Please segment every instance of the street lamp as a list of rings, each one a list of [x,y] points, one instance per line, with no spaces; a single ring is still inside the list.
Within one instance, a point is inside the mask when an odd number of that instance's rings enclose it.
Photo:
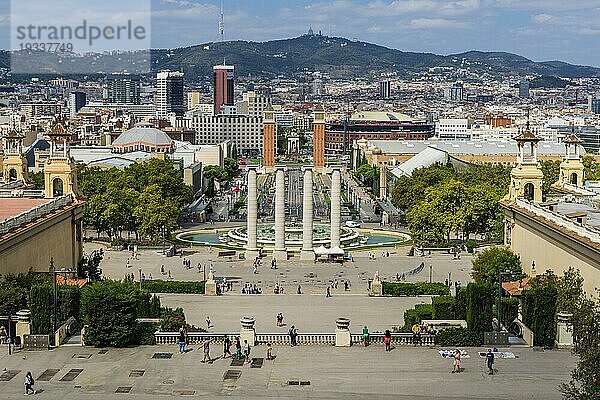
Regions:
[[[139,285],[141,291],[142,288],[142,268],[138,268],[139,276]]]
[[[498,320],[497,328],[498,332],[500,332],[502,323],[501,324],[502,295],[502,277],[505,276],[512,276],[515,274],[514,273],[508,270],[507,270],[503,272],[499,272],[499,285],[498,296],[497,317],[497,322]]]

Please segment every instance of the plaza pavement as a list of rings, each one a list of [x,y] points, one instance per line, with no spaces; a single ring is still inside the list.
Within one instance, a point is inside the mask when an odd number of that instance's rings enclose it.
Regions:
[[[9,357],[4,351],[0,357],[2,369],[21,371],[10,380],[0,382],[1,399],[23,398],[23,380],[26,371],[31,371],[36,381],[35,388],[42,391],[34,398],[55,399],[167,399],[172,397],[255,399],[296,398],[313,399],[437,399],[441,400],[474,399],[536,399],[545,400],[560,399],[558,384],[567,381],[576,359],[567,351],[552,350],[540,352],[529,349],[511,349],[518,355],[517,359],[497,360],[497,374],[488,376],[483,360],[475,354],[480,349],[466,348],[471,357],[463,360],[464,373],[451,375],[452,361],[440,357],[436,348],[401,346],[386,354],[381,344],[364,347],[337,348],[330,346],[275,346],[273,352],[276,357],[273,361],[265,360],[262,368],[238,367],[230,366],[230,359],[219,359],[210,364],[201,364],[202,352],[196,345],[186,354],[179,354],[175,345],[108,349],[105,354],[99,354],[99,348],[64,347],[51,351],[18,352]],[[70,383],[59,380],[74,367],[84,370]],[[46,383],[37,379],[45,369],[58,369],[57,373]],[[151,359],[154,352],[173,352],[173,359]],[[224,373],[229,370],[241,371],[238,379],[224,381]],[[252,349],[252,357],[265,357],[264,345]],[[211,356],[215,358],[221,355],[221,346],[215,345],[211,347]],[[303,386],[289,386],[288,381],[303,381],[311,384]],[[118,387],[130,387],[129,394],[115,394]],[[145,371],[141,377],[129,377],[133,369]],[[75,358],[75,354],[90,355],[90,358]]]
[[[367,292],[368,281],[378,271],[381,277],[395,280],[396,273],[401,275],[424,262],[426,266],[420,274],[406,278],[408,282],[425,281],[429,280],[429,265],[432,265],[433,281],[444,281],[450,272],[453,280],[458,279],[464,284],[468,283],[471,260],[470,255],[455,261],[450,254],[438,254],[428,257],[407,257],[408,247],[404,246],[396,249],[386,249],[390,257],[382,257],[381,250],[375,250],[376,260],[369,259],[368,251],[353,253],[354,261],[341,264],[303,263],[296,259],[278,262],[278,270],[270,269],[270,257],[265,258],[258,274],[254,274],[250,263],[246,261],[227,262],[218,258],[216,249],[211,252],[205,246],[186,249],[185,257],[191,260],[192,269],[184,269],[181,257],[164,257],[160,250],[141,249],[137,260],[130,260],[130,268],[126,267],[127,258],[131,258],[131,252],[107,250],[101,265],[104,275],[121,280],[126,273],[133,274],[138,281],[140,267],[147,278],[152,274],[153,279],[168,279],[159,272],[164,263],[166,272],[170,271],[174,280],[202,280],[202,275],[196,267],[198,263],[205,265],[207,274],[212,263],[217,278],[224,277],[236,283],[232,292],[216,297],[164,294],[160,295],[163,306],[182,307],[190,324],[206,328],[205,318],[209,315],[216,331],[237,332],[240,326],[240,316],[253,316],[257,319],[256,328],[258,332],[278,332],[274,319],[278,312],[282,312],[288,327],[293,324],[302,332],[332,332],[335,326],[335,319],[342,316],[352,319],[352,330],[358,333],[365,324],[373,331],[381,331],[403,324],[404,311],[420,303],[430,303],[430,296],[403,298],[369,298]],[[262,295],[241,295],[241,288],[244,283],[255,284],[263,290]],[[325,298],[326,286],[338,280],[338,288],[331,290],[332,298]],[[284,287],[284,295],[273,295],[273,288],[276,283]],[[85,251],[90,252],[102,245],[87,242]],[[350,284],[349,290],[345,292],[343,283],[346,279]],[[297,286],[301,285],[302,295],[296,295]]]

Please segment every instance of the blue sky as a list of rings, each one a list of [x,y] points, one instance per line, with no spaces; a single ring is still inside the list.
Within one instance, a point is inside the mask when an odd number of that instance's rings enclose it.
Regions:
[[[306,32],[308,28],[328,34],[366,41],[402,50],[448,54],[471,50],[514,52],[535,60],[560,60],[578,64],[600,66],[600,0],[364,0],[314,0],[282,1],[270,0],[256,1],[224,0],[225,16],[225,39],[230,40],[244,39],[258,41],[294,37]],[[153,48],[178,47],[218,40],[218,24],[221,0],[151,0],[151,43]],[[10,16],[8,0],[0,0],[0,48],[10,48]],[[128,5],[139,3],[142,8],[147,7],[149,0],[127,0]],[[117,11],[122,0],[103,0],[101,4],[114,3]],[[59,0],[45,0],[45,4],[62,2]]]

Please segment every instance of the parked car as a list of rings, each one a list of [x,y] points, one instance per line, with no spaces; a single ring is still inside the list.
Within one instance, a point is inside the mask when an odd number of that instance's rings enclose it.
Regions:
[[[350,228],[360,228],[360,226],[361,226],[359,222],[351,220],[345,222],[346,226]]]

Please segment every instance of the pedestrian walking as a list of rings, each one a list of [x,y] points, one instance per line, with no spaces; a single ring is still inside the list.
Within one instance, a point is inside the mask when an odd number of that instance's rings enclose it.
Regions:
[[[300,294],[298,295],[302,294],[301,287],[301,285],[298,285],[297,292],[297,294]]]
[[[240,341],[239,337],[236,337],[235,341],[236,353],[236,359],[238,359],[238,360],[242,358],[242,350]]]
[[[244,354],[246,363],[250,363],[250,353],[251,351],[249,343],[248,344],[247,340],[244,340]]]
[[[288,333],[290,337],[290,345],[293,347],[297,345],[297,331],[294,325],[292,325]]]
[[[326,296],[327,298],[332,297],[331,295],[330,288],[331,287],[327,286],[326,291]]]
[[[34,383],[34,380],[30,371],[29,370],[26,374],[24,381],[25,391],[25,395],[29,395],[31,391],[35,396],[36,392],[33,387]]]
[[[491,349],[488,348],[486,356],[486,360],[487,364],[488,372],[489,375],[493,375],[494,373],[493,365],[495,360],[495,358],[494,354]]]
[[[460,350],[456,349],[454,355],[453,368],[452,373],[460,373],[461,371],[461,367],[462,363]]]
[[[267,360],[271,360],[273,359],[272,352],[272,347],[271,343],[268,343],[267,346],[266,354],[266,358]]]
[[[232,355],[230,352],[231,342],[228,336],[226,335],[225,335],[223,343],[223,357],[221,358],[232,357]]]
[[[210,352],[210,340],[207,338],[206,337],[202,344],[203,348],[204,357],[202,361],[203,363],[206,362],[211,363],[212,361],[210,357],[209,350]]]
[[[348,281],[344,281],[344,290],[347,291],[349,290],[349,285]]]
[[[207,316],[206,319],[207,326],[207,330],[213,327],[213,325],[212,324],[209,316]]]
[[[179,350],[180,354],[185,352],[185,348],[187,340],[187,333],[184,325],[183,327],[183,324],[179,330],[179,339],[178,337]]]
[[[283,326],[283,315],[281,312],[277,314],[276,319],[277,326]]]
[[[391,334],[390,330],[386,330],[384,336],[385,351],[391,351]]]
[[[366,325],[363,327],[362,334],[363,342],[365,347],[367,347],[369,344],[369,333],[368,328]]]

